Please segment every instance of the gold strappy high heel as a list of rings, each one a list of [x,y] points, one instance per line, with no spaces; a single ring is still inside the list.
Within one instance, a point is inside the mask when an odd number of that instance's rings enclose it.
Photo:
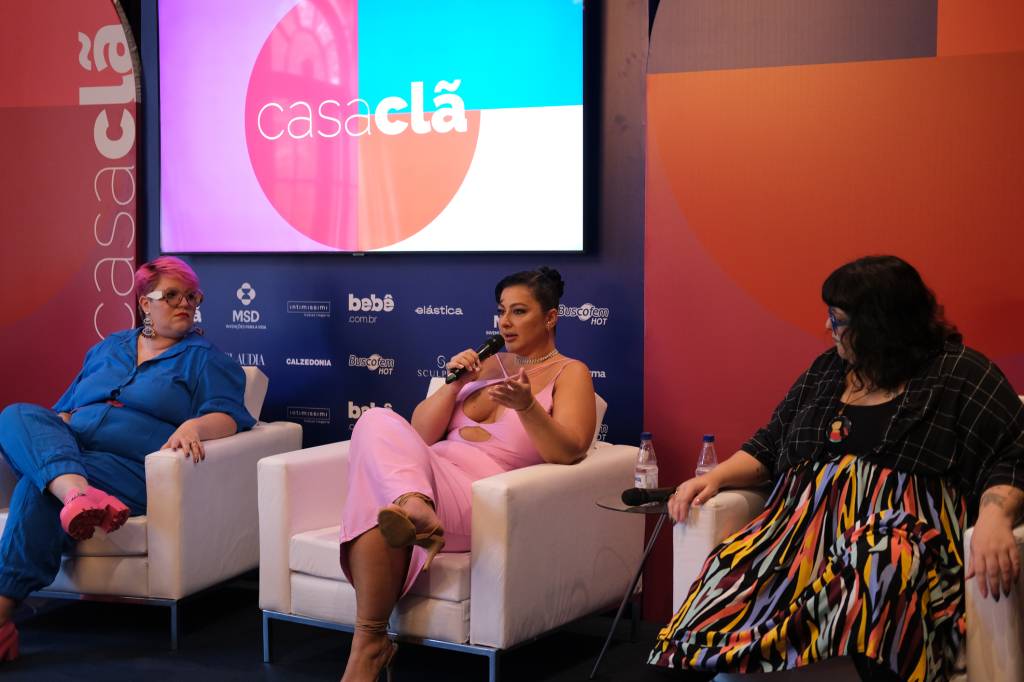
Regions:
[[[378,514],[378,524],[381,532],[390,546],[397,548],[415,545],[425,548],[429,554],[422,570],[426,571],[437,554],[445,545],[444,532],[439,522],[427,531],[417,533],[415,525],[409,515],[402,507],[403,503],[411,497],[419,498],[436,510],[434,503],[429,497],[417,492],[411,492],[398,497],[394,503],[380,510]]]
[[[388,641],[388,649],[381,667],[378,674],[378,680],[386,680],[386,682],[392,682],[392,665],[394,657],[398,649],[398,644],[388,637],[388,620],[378,621],[360,618],[357,616],[354,629],[373,634],[383,635]]]

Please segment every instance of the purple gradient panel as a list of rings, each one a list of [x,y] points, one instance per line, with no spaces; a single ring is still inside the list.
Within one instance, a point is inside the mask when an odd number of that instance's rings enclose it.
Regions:
[[[299,233],[284,221],[266,198],[255,177],[246,145],[244,120],[246,93],[256,58],[275,26],[298,0],[279,0],[254,3],[246,0],[177,0],[159,4],[160,45],[161,155],[161,248],[168,252],[267,251],[323,251],[332,250]]]

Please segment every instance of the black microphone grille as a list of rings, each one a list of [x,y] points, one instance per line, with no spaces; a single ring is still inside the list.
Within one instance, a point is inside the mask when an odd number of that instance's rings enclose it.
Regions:
[[[643,489],[633,488],[623,490],[621,497],[623,504],[630,506],[637,506],[643,504],[647,501]]]

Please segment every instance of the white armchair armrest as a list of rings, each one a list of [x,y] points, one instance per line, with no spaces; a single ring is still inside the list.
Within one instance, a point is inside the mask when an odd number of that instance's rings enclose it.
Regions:
[[[673,586],[671,611],[675,611],[683,602],[692,584],[696,579],[710,551],[729,535],[735,532],[762,511],[768,492],[762,489],[737,489],[722,491],[707,501],[700,507],[692,508],[685,523],[675,524],[673,530]]]
[[[594,501],[606,495],[617,495],[632,484],[635,448],[598,443],[583,461],[571,466],[547,464],[523,468],[474,482],[473,487],[470,641],[474,644],[505,648],[620,600],[641,559],[643,540],[643,516],[599,509]]]
[[[1024,679],[1024,573],[1022,573],[1010,594],[996,602],[991,598],[981,598],[975,578],[965,582],[967,633],[966,643],[968,680],[972,682],[1016,682]],[[1014,536],[1024,565],[1024,524],[1014,528]],[[967,530],[964,536],[964,561],[969,562],[971,554],[970,545],[974,527]]]
[[[256,462],[263,457],[301,447],[301,426],[288,422],[260,423],[249,431],[205,443],[206,460],[196,464],[178,452],[165,450],[148,455],[145,460],[148,502],[147,517],[147,538],[149,559],[150,593],[153,597],[177,599],[255,567],[258,560]]]
[[[258,464],[260,565],[260,608],[287,613],[291,611],[289,544],[292,536],[305,531],[338,525],[341,519],[347,485],[349,440],[265,458]]]

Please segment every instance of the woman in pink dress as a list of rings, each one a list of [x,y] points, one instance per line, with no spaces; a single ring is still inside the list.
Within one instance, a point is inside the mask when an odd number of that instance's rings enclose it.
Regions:
[[[471,484],[478,479],[538,463],[572,464],[583,457],[595,431],[595,398],[589,370],[584,363],[562,356],[555,347],[558,303],[565,286],[557,270],[545,267],[504,277],[495,288],[500,330],[508,352],[481,360],[472,348],[453,356],[447,368],[467,370],[458,380],[441,388],[417,406],[409,423],[391,410],[373,408],[358,420],[351,439],[348,490],[341,528],[341,565],[356,591],[357,608],[355,630],[343,682],[373,680],[389,663],[396,647],[387,637],[387,621],[396,603],[439,551],[464,552],[470,549]]]

